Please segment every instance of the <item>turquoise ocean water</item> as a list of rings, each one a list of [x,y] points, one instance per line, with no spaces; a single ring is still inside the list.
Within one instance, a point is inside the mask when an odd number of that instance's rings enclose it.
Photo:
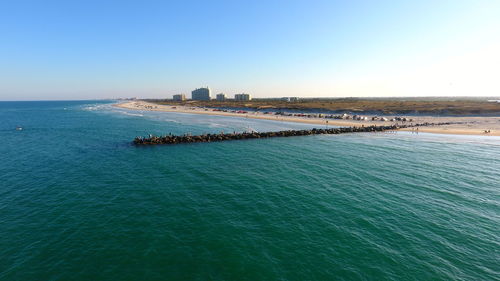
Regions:
[[[388,133],[329,135],[166,146],[134,147],[129,142],[137,135],[243,131],[249,128],[259,131],[306,128],[311,126],[270,121],[182,114],[128,111],[111,107],[109,102],[1,102],[0,110],[0,280],[500,280],[500,138],[402,133]],[[16,126],[22,126],[25,130],[15,131]]]

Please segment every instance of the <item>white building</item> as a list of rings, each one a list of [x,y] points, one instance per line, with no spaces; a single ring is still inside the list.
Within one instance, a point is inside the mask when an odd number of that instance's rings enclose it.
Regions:
[[[216,100],[219,101],[225,101],[226,99],[226,95],[223,93],[218,94],[216,96]]]
[[[250,101],[252,99],[251,96],[252,95],[241,93],[243,94],[235,94],[235,100],[238,101]]]
[[[210,91],[211,90],[207,87],[205,88],[199,88],[195,90],[192,91],[192,100],[196,100],[209,101],[211,100]]]
[[[281,98],[282,101],[291,102],[299,102],[300,100],[300,98],[298,97],[285,97]]]
[[[177,95],[173,95],[173,100],[176,101],[185,101],[186,99],[185,94],[175,94]]]

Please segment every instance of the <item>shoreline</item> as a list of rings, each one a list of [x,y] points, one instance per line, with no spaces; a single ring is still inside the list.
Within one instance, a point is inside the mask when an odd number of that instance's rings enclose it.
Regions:
[[[336,119],[314,118],[291,116],[268,115],[261,112],[254,112],[240,113],[216,111],[206,108],[182,106],[160,105],[143,101],[128,101],[115,104],[112,106],[126,109],[144,111],[153,111],[181,113],[235,117],[298,123],[339,126],[341,127],[364,126],[376,126],[398,124],[405,124],[400,122],[380,121],[364,121]],[[500,136],[500,117],[442,117],[421,116],[412,118],[414,123],[439,123],[450,122],[454,123],[458,122],[462,122],[462,124],[445,125],[437,127],[419,127],[418,132],[427,133],[443,134],[466,135]],[[404,128],[400,131],[412,131],[412,128]],[[490,130],[490,133],[484,133],[485,130]]]

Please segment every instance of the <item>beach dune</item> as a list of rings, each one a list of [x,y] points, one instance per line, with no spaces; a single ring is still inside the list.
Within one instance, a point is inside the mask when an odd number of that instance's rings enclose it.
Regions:
[[[294,122],[323,125],[342,126],[369,126],[374,125],[376,126],[393,124],[397,122],[383,121],[365,121],[334,119],[316,118],[293,116],[286,116],[267,114],[258,111],[240,112],[230,112],[216,111],[212,108],[192,107],[188,106],[168,105],[161,105],[139,100],[137,101],[129,101],[115,104],[114,106],[122,108],[134,110],[171,112],[195,114],[211,115],[270,120],[286,122]],[[443,117],[431,116],[412,116],[413,123],[460,123],[458,124],[445,125],[436,127],[420,127],[418,132],[423,132],[444,134],[500,136],[500,117],[470,117],[466,116],[456,117],[451,117],[447,116]],[[412,131],[412,128],[402,129],[403,130]]]

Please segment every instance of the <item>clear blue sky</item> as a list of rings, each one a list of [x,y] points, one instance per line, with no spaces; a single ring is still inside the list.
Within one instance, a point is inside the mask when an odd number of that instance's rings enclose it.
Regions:
[[[193,88],[208,85],[216,92],[234,93],[247,92],[257,97],[274,96],[414,96],[443,95],[500,95],[500,1],[491,0],[451,1],[428,0],[416,1],[236,1],[118,1],[70,0],[50,1],[0,0],[0,100],[81,99],[136,96],[141,97],[168,97],[177,93],[189,93]]]

